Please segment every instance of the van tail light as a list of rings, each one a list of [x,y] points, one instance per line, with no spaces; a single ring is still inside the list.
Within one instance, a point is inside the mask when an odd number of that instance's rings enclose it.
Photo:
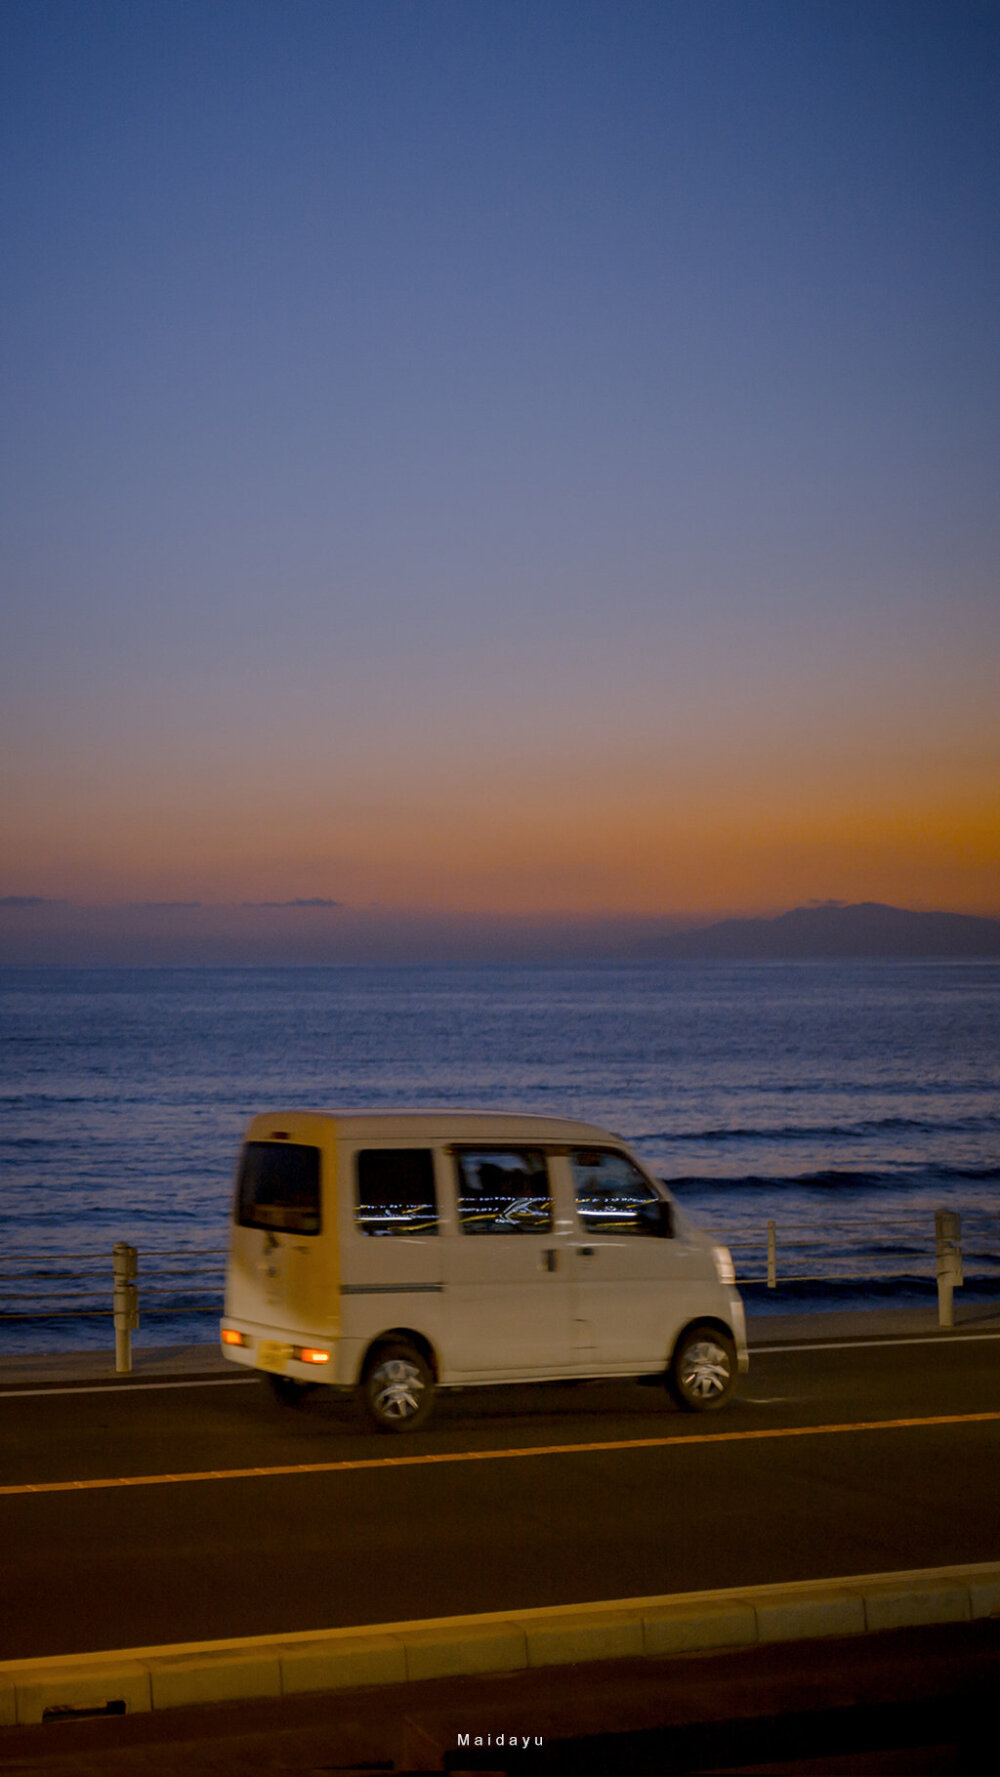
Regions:
[[[305,1363],[318,1364],[324,1364],[330,1362],[330,1352],[316,1348],[300,1348],[296,1351],[293,1347],[293,1356]]]
[[[225,1345],[243,1347],[250,1343],[248,1336],[232,1328],[223,1327],[221,1331],[221,1342]]]

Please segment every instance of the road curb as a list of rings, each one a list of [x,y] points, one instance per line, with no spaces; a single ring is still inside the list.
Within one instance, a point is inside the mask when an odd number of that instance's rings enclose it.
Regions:
[[[0,1726],[30,1725],[55,1716],[119,1714],[317,1691],[385,1686],[424,1679],[526,1670],[551,1665],[687,1653],[973,1620],[1000,1615],[1000,1562],[979,1564],[540,1608],[186,1644],[115,1650],[0,1663]]]

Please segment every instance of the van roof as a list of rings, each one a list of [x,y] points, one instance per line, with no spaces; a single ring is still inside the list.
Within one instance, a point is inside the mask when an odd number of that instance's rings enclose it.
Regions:
[[[425,1141],[435,1137],[451,1140],[529,1140],[622,1142],[624,1138],[605,1128],[576,1120],[521,1112],[444,1108],[383,1109],[373,1108],[320,1109],[303,1107],[287,1107],[257,1114],[252,1121],[249,1133],[258,1137],[267,1134],[267,1124],[279,1127],[296,1118],[322,1119],[336,1125],[337,1136],[355,1139],[399,1139],[411,1136]]]

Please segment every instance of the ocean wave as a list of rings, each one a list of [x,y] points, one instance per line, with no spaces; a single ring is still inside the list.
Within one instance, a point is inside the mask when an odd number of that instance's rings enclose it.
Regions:
[[[750,1173],[727,1178],[704,1175],[660,1175],[671,1190],[683,1193],[703,1191],[715,1194],[753,1190],[784,1191],[810,1190],[865,1191],[888,1191],[911,1195],[915,1189],[934,1187],[947,1188],[949,1184],[969,1181],[986,1182],[1000,1181],[1000,1165],[982,1167],[926,1167],[901,1169],[897,1171],[830,1169],[787,1175]]]
[[[681,1144],[769,1141],[822,1141],[831,1143],[876,1137],[891,1133],[912,1133],[928,1136],[947,1134],[979,1134],[1000,1131],[1000,1114],[978,1114],[960,1118],[938,1119],[903,1117],[868,1118],[849,1123],[798,1124],[789,1123],[771,1126],[750,1126],[732,1125],[691,1130],[675,1129],[643,1134],[633,1139],[641,1143],[666,1142]]]

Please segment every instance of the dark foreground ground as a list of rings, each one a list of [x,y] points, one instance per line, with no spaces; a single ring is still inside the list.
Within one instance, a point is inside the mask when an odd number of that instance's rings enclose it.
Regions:
[[[93,1369],[0,1376],[0,1659],[493,1610],[1000,1560],[1000,1339],[988,1320],[940,1336],[925,1328],[817,1324],[769,1326],[735,1402],[719,1417],[676,1414],[658,1391],[627,1384],[480,1391],[446,1398],[426,1431],[401,1441],[369,1434],[349,1404],[318,1398],[299,1413],[278,1408],[262,1383],[189,1362],[187,1374],[151,1362],[126,1384]],[[318,1695],[0,1730],[0,1770],[53,1777],[249,1777],[249,1773],[438,1770],[609,1772],[979,1773],[995,1769],[1000,1671],[1000,1622],[992,1620],[850,1638],[395,1686],[390,1690]],[[509,1735],[533,1741],[512,1758]]]
[[[337,1772],[484,1771],[578,1777],[617,1772],[653,1777],[690,1772],[773,1772],[799,1776],[845,1774],[985,1773],[995,1769],[996,1698],[1000,1667],[1000,1622],[886,1632],[877,1636],[472,1679],[430,1681],[379,1692],[311,1696],[96,1720],[68,1721],[0,1732],[0,1767],[11,1777],[256,1777],[263,1772],[308,1777]]]

